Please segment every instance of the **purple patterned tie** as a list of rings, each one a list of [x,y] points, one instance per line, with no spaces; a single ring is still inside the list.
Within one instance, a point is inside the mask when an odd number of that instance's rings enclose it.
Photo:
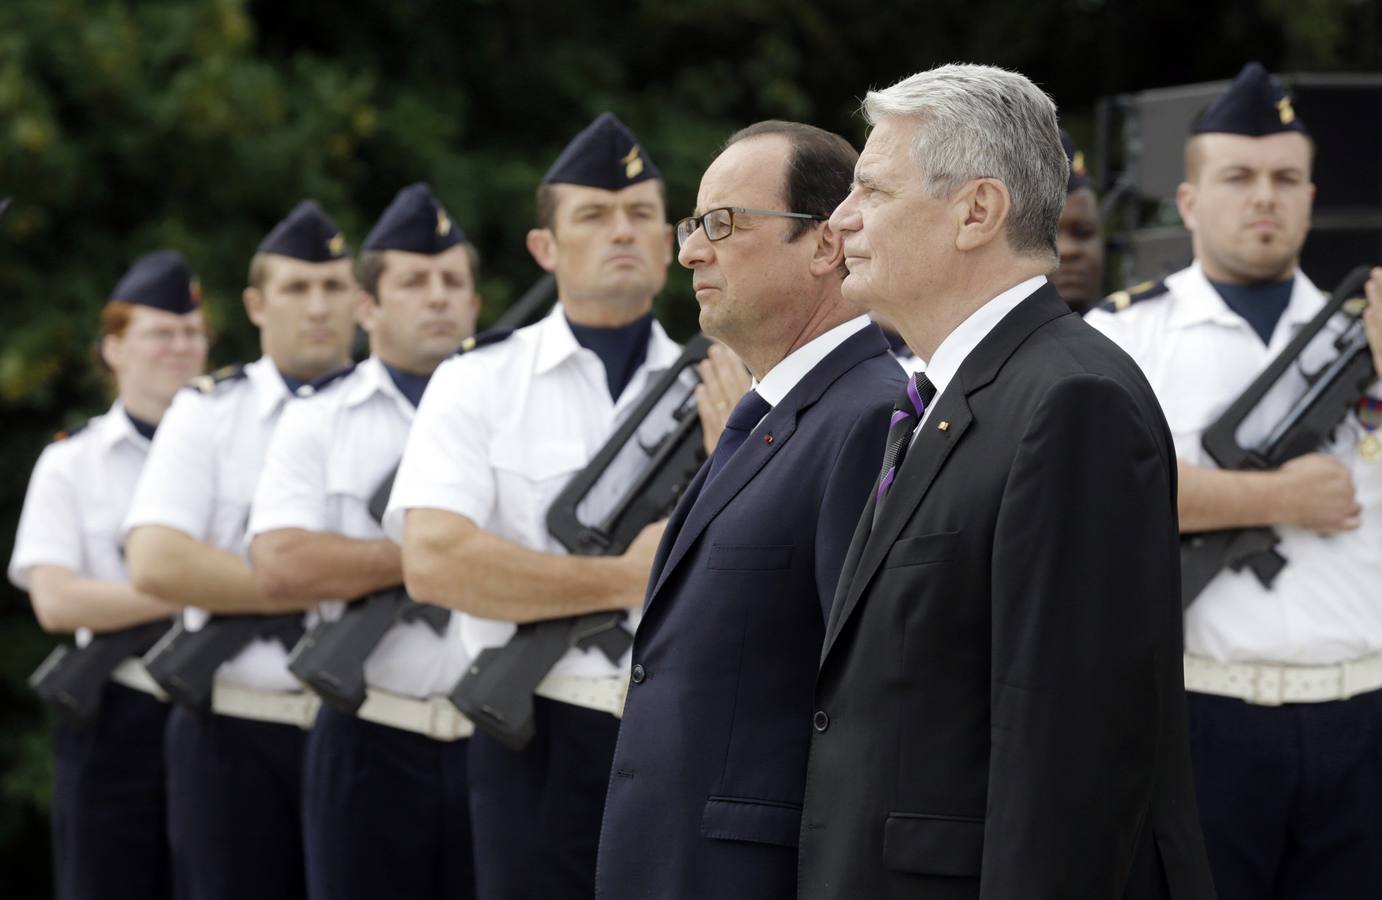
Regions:
[[[915,373],[910,378],[902,395],[896,403],[890,422],[890,427],[876,499],[879,506],[892,484],[910,446],[913,431],[923,416],[927,406],[936,395],[936,388],[924,373]]]
[[[772,409],[771,405],[753,390],[749,390],[741,399],[729,415],[715,449],[705,483],[708,484],[719,472],[745,441],[756,426]]]

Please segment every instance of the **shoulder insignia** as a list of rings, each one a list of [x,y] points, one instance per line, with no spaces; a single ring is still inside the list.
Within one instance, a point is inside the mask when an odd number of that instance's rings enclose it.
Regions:
[[[53,443],[61,442],[77,435],[87,428],[92,420],[89,419],[71,428],[62,430],[55,433],[52,438]]]
[[[209,394],[213,393],[220,385],[246,378],[245,366],[241,364],[235,364],[220,368],[210,373],[197,376],[188,381],[188,386],[202,393]]]
[[[357,365],[354,361],[346,365],[318,377],[300,387],[297,393],[298,397],[305,397],[312,396],[324,390],[354,372]]]
[[[1137,303],[1166,294],[1169,290],[1162,279],[1158,281],[1145,281],[1126,290],[1115,292],[1108,297],[1096,307],[1107,312],[1118,313]]]
[[[511,328],[493,328],[467,338],[461,343],[456,355],[462,355],[477,349],[504,341],[515,331]]]

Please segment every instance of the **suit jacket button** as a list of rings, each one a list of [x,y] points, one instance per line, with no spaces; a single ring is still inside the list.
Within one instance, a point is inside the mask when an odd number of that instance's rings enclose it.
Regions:
[[[829,725],[829,718],[826,712],[822,710],[819,710],[814,713],[813,720],[813,725],[816,731],[822,733],[828,729]]]
[[[641,664],[636,664],[632,667],[631,674],[631,679],[634,684],[641,684],[644,680],[646,676],[646,672],[644,668]]]

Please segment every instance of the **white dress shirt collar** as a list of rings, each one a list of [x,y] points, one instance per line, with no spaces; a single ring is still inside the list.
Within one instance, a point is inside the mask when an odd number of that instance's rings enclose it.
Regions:
[[[968,356],[1003,318],[1047,281],[1043,274],[1028,279],[1002,292],[976,310],[949,334],[940,344],[925,365],[925,374],[936,388],[936,396],[942,394]]]
[[[867,315],[859,315],[817,336],[792,352],[768,372],[761,382],[754,382],[753,389],[771,406],[777,406],[796,385],[818,364],[841,344],[871,323]]]

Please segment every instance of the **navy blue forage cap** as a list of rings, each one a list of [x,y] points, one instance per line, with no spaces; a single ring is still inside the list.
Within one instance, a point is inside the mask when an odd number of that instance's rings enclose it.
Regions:
[[[350,248],[337,225],[314,200],[303,200],[270,231],[257,247],[256,252],[280,255],[312,263],[330,262],[350,256]]]
[[[1223,133],[1257,137],[1292,131],[1308,133],[1303,123],[1296,114],[1289,96],[1277,80],[1270,75],[1260,63],[1251,62],[1245,65],[1228,89],[1203,111],[1193,126],[1192,134]]]
[[[120,280],[110,296],[111,300],[146,306],[177,314],[185,314],[200,307],[200,288],[192,276],[181,254],[171,250],[162,250],[143,255],[136,260]]]
[[[467,239],[425,182],[419,182],[401,189],[382,214],[362,244],[362,251],[396,250],[435,256]]]
[[[573,138],[543,178],[543,184],[566,183],[610,190],[618,190],[644,181],[661,178],[659,170],[640,145],[636,136],[610,112],[604,112],[593,123]]]
[[[1077,149],[1069,133],[1062,127],[1059,132],[1061,142],[1070,165],[1070,170],[1067,183],[1067,194],[1090,184],[1087,167],[1083,151]]]

